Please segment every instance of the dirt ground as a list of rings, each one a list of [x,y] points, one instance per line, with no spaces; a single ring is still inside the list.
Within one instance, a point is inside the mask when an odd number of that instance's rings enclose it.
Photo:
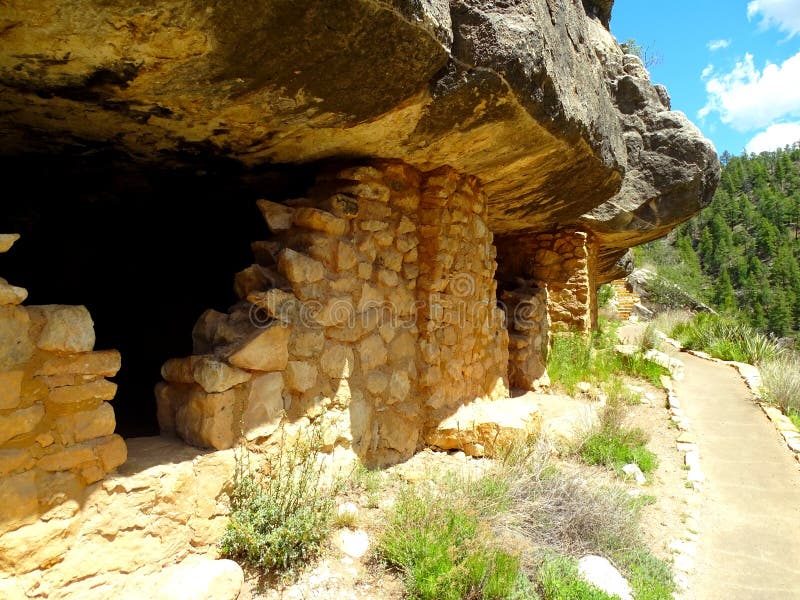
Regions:
[[[395,494],[403,482],[421,483],[427,480],[434,481],[445,472],[453,471],[477,475],[490,464],[489,460],[468,458],[462,453],[445,453],[425,450],[406,462],[374,475],[380,480],[380,492],[369,493],[362,489],[347,488],[337,499],[337,503],[352,502],[358,506],[358,516],[354,528],[366,532],[370,541],[370,550],[361,558],[349,558],[332,539],[326,543],[318,559],[301,572],[290,582],[270,581],[261,586],[256,578],[250,578],[241,599],[246,600],[294,600],[307,599],[400,600],[404,594],[404,587],[398,575],[385,570],[374,557],[374,546],[383,520],[393,504]],[[626,378],[627,382],[641,389],[642,403],[630,405],[627,424],[642,428],[650,434],[649,448],[659,457],[659,465],[646,485],[640,486],[631,481],[624,481],[608,470],[600,467],[588,467],[570,459],[559,459],[560,467],[603,485],[624,485],[632,495],[646,495],[654,498],[653,503],[644,507],[642,514],[642,533],[647,544],[655,554],[666,559],[670,556],[669,544],[685,529],[684,521],[687,513],[686,497],[692,491],[686,489],[681,457],[674,442],[679,431],[672,426],[666,406],[666,392],[647,383]],[[585,427],[597,407],[597,401],[590,398],[548,394],[534,396],[541,406],[546,421],[550,421],[561,434]]]

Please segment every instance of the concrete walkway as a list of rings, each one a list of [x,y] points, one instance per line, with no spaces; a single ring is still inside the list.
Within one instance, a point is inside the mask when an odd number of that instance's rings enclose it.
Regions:
[[[690,578],[690,591],[684,596],[698,600],[800,600],[800,469],[772,424],[755,404],[749,391],[733,368],[675,351],[675,356],[685,363],[685,379],[677,384],[677,391],[684,411],[690,419],[699,447],[701,465],[706,477],[698,509],[700,526],[695,572]]]

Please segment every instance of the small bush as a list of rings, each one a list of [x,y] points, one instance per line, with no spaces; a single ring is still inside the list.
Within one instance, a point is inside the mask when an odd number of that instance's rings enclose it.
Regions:
[[[603,284],[598,288],[597,293],[597,303],[599,308],[606,307],[615,294],[613,286],[609,284]]]
[[[592,435],[583,442],[580,449],[580,456],[585,463],[592,465],[601,465],[620,470],[625,464],[634,463],[646,474],[652,472],[658,465],[657,457],[650,451],[646,449],[640,439],[641,430],[635,429],[602,430]]]
[[[448,494],[423,493],[408,487],[399,496],[389,523],[378,545],[378,553],[389,565],[399,569],[405,574],[406,587],[410,597],[422,600],[461,600],[466,598],[503,599],[511,597],[520,582],[520,562],[519,557],[501,550],[493,543],[491,530],[470,510]]]
[[[688,348],[706,352],[721,359],[749,363],[758,365],[779,357],[785,352],[775,341],[735,318],[700,312],[691,322],[678,323],[670,334]]]
[[[505,466],[505,477],[511,482],[510,493],[513,503],[513,512],[519,521],[514,525],[537,547],[561,554],[604,553],[637,546],[638,541],[638,512],[641,506],[634,503],[621,487],[590,486],[586,481],[557,470],[552,463],[546,445],[540,444],[524,463]]]
[[[658,558],[646,549],[639,547],[614,554],[615,562],[626,574],[636,600],[671,600],[675,587],[673,575],[670,565],[663,560]]]
[[[800,358],[795,354],[786,354],[782,357],[764,362],[760,366],[760,371],[762,378],[762,392],[766,400],[777,405],[789,416],[800,414]]]
[[[651,321],[642,332],[639,342],[640,350],[644,352],[654,349],[658,349],[660,345],[660,338],[656,323]]]
[[[312,431],[307,438],[290,446],[284,442],[278,456],[268,461],[266,473],[262,474],[253,472],[245,455],[239,457],[230,498],[231,502],[230,520],[220,542],[220,552],[223,557],[234,559],[242,564],[268,572],[288,571],[305,562],[316,552],[329,531],[333,506],[332,496],[322,481],[323,466],[317,455],[320,443],[318,432]]]
[[[536,574],[537,582],[541,588],[546,600],[618,600],[618,596],[611,596],[580,578],[578,568],[578,564],[575,559],[563,556],[554,556],[546,559],[539,567]]]

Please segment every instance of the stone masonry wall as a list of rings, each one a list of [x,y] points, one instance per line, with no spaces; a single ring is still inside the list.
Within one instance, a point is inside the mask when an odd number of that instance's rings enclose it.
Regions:
[[[281,425],[298,431],[313,421],[322,424],[328,446],[351,447],[366,463],[385,464],[409,457],[421,444],[423,430],[467,400],[506,395],[507,335],[496,304],[492,236],[486,225],[487,202],[475,179],[445,168],[425,174],[399,162],[380,162],[323,173],[307,197],[276,204],[262,199],[257,203],[274,237],[253,244],[256,263],[236,275],[234,288],[242,300],[227,313],[205,312],[193,330],[194,356],[167,361],[162,371],[165,381],[156,387],[160,427],[199,447],[229,448],[243,438],[257,444],[270,443]]]
[[[531,282],[525,282],[514,290],[504,291],[500,296],[505,308],[509,332],[509,382],[511,387],[526,390],[536,390],[549,384],[546,366],[550,337],[550,319],[548,309],[548,291],[546,287],[538,287]]]
[[[591,233],[572,230],[564,230],[553,233],[531,234],[528,243],[528,248],[533,258],[532,275],[534,280],[547,286],[549,293],[548,307],[553,329],[588,332],[595,326],[597,318],[596,285],[596,272],[597,244]]]
[[[115,375],[120,367],[120,355],[116,350],[93,351],[95,340],[93,323],[85,306],[22,306],[28,291],[0,280],[0,531],[12,531],[39,518],[69,499],[79,499],[87,485],[99,480],[126,460],[126,446],[122,438],[114,434],[116,422],[112,406],[108,403],[115,395],[116,385],[104,378]],[[15,234],[2,234],[0,238],[0,252],[6,252],[19,237]]]

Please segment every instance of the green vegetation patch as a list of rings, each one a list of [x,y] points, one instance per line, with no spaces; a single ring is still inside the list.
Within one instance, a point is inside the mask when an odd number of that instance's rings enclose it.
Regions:
[[[500,549],[494,539],[491,531],[475,512],[459,505],[449,494],[436,496],[431,493],[423,493],[413,488],[408,488],[400,494],[387,527],[378,545],[378,553],[389,565],[403,572],[409,597],[422,600],[460,600],[464,598],[509,599],[521,583],[519,556]],[[488,500],[496,499],[497,488],[493,485],[481,486],[490,493]]]
[[[247,458],[240,455],[230,496],[231,502],[230,520],[220,542],[220,553],[222,557],[234,559],[241,564],[267,573],[289,571],[305,563],[317,553],[322,542],[328,536],[333,510],[333,496],[323,482],[323,465],[317,454],[319,443],[317,432],[312,431],[307,439],[299,441],[292,445],[283,444],[278,456],[270,460],[264,474],[251,469]]]

